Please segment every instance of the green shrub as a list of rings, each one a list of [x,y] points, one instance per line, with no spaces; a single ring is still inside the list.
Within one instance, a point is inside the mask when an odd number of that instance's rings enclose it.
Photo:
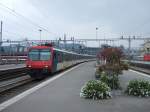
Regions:
[[[97,67],[95,74],[95,78],[98,79],[101,77],[101,73]]]
[[[100,65],[101,66],[98,66],[97,70],[99,71],[97,72],[101,72],[100,73],[105,70],[105,65]]]
[[[89,81],[82,87],[80,95],[82,97],[92,99],[106,99],[111,98],[110,88],[103,82],[99,80],[92,80],[90,81]]]
[[[96,70],[95,74],[95,78],[98,79],[101,77],[102,71],[103,73],[105,69],[105,65],[101,65],[97,67]]]
[[[121,64],[122,70],[128,70],[129,68],[129,64],[126,62],[122,62]]]
[[[101,72],[97,70],[96,70],[95,74],[95,78],[98,79],[100,79],[102,75],[107,74],[103,71],[101,71]]]
[[[114,75],[109,78],[108,86],[113,89],[119,89],[120,87],[119,79],[117,75]]]
[[[150,83],[148,81],[142,80],[131,80],[128,85],[127,88],[126,92],[130,95],[139,96],[143,97],[147,97],[150,96]]]
[[[109,76],[108,76],[105,74],[103,74],[100,79],[101,81],[105,83],[112,89],[119,89],[120,87],[120,85],[119,80],[117,75]]]
[[[108,85],[109,79],[108,74],[107,76],[106,72],[103,71],[101,74],[101,76],[100,80]]]

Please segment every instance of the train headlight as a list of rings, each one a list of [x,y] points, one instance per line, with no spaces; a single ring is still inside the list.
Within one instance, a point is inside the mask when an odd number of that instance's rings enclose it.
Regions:
[[[45,66],[45,68],[48,68],[48,66]]]
[[[29,68],[31,68],[31,65],[28,65]]]

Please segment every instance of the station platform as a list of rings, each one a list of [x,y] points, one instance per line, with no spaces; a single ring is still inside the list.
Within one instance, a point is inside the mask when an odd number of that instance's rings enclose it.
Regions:
[[[0,65],[0,71],[3,71],[12,69],[16,69],[25,67],[25,64],[7,64],[3,65]]]
[[[94,75],[95,71],[94,66],[95,62],[87,62],[89,63],[84,63],[79,65],[74,68],[70,69],[70,70],[53,77],[49,79],[35,87],[22,93],[19,95],[1,104],[0,105],[0,111],[3,112],[149,112],[150,110],[150,98],[139,98],[131,96],[124,95],[122,91],[120,95],[113,95],[113,99],[103,100],[90,100],[82,98],[80,98],[80,91],[82,86],[89,80],[95,79]],[[126,85],[128,84],[129,80],[139,78],[143,78],[150,81],[150,77],[144,74],[141,74],[137,72],[130,70],[129,71],[125,71],[123,75],[120,75],[120,79],[121,85],[124,91]]]

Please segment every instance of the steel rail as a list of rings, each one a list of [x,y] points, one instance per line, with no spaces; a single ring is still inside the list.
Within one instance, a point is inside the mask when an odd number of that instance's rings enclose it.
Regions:
[[[27,70],[25,67],[21,68],[12,69],[4,70],[0,70],[0,81],[9,80],[7,79],[17,78],[18,77],[28,75],[26,74]]]
[[[22,85],[32,81],[34,79],[29,78],[31,77],[27,75],[26,76],[22,76],[17,78],[15,78],[5,81],[0,82],[0,93],[1,93],[8,90]]]

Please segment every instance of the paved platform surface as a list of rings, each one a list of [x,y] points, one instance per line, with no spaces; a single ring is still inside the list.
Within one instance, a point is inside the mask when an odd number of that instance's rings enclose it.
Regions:
[[[0,65],[0,71],[11,69],[14,69],[21,68],[25,67],[25,64],[8,64],[4,65]]]
[[[114,98],[107,100],[97,100],[97,101],[80,98],[80,90],[84,83],[89,80],[94,79],[94,62],[91,62],[83,64],[81,66],[69,72],[55,80],[50,83],[44,87],[41,88],[29,95],[25,97],[17,102],[2,110],[2,112],[150,112],[150,98],[139,98],[131,96],[128,96],[122,93],[117,95],[117,94],[112,97]],[[130,79],[140,78],[144,78],[148,81],[150,78],[146,76],[143,76],[134,72],[130,71],[127,71],[123,73],[125,74],[120,76],[121,84],[124,90],[126,84],[127,84]]]

